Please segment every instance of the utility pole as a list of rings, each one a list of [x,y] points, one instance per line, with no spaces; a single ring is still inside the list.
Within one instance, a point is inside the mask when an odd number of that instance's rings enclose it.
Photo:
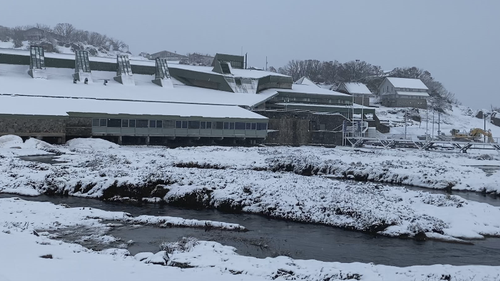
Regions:
[[[428,130],[428,123],[429,119],[428,108],[426,110],[426,140],[428,140],[428,135],[429,137]]]
[[[265,71],[267,71],[268,67],[268,59],[266,55]]]
[[[405,121],[404,128],[404,138],[406,141],[407,137],[407,119],[408,109],[406,109],[404,115],[404,123]]]

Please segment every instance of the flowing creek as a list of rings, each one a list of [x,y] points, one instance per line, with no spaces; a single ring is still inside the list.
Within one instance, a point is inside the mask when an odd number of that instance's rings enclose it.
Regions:
[[[80,237],[89,234],[87,229],[76,229],[59,233],[61,239],[71,242],[77,241],[84,246],[97,250],[109,247],[123,246],[128,241],[133,240],[126,247],[133,254],[146,251],[156,252],[162,242],[170,242],[177,241],[183,237],[194,237],[200,240],[208,240],[235,247],[239,254],[263,258],[284,255],[299,259],[314,259],[324,261],[347,262],[360,262],[400,266],[441,264],[464,265],[500,265],[500,238],[491,238],[473,241],[473,245],[435,241],[431,240],[423,242],[407,239],[390,238],[325,226],[292,222],[267,218],[263,216],[248,214],[230,214],[212,210],[192,210],[157,204],[145,204],[137,205],[126,203],[108,202],[92,199],[73,197],[47,196],[27,197],[0,193],[0,198],[16,196],[26,200],[51,202],[57,204],[65,204],[71,207],[90,207],[110,211],[120,211],[127,212],[135,216],[146,215],[181,217],[188,219],[209,220],[236,223],[244,226],[250,231],[238,232],[215,230],[206,231],[198,228],[161,228],[153,226],[141,226],[125,225],[114,227],[108,234],[120,239],[119,243],[105,245],[82,241],[78,241]],[[481,202],[500,207],[500,197],[473,192],[453,191],[453,195],[458,195],[468,200]],[[57,163],[57,156],[44,157],[24,157],[24,160],[51,163]],[[406,188],[434,193],[446,194],[446,191],[411,187]],[[492,174],[499,171],[500,166],[488,167],[482,169]]]
[[[208,240],[235,247],[239,254],[260,257],[269,257],[285,255],[298,259],[313,259],[325,261],[373,263],[400,266],[439,264],[466,265],[500,265],[500,239],[494,238],[473,241],[474,245],[451,243],[430,240],[423,242],[407,239],[389,238],[319,225],[298,223],[272,219],[257,215],[245,214],[228,214],[213,210],[191,210],[156,204],[135,205],[126,203],[106,202],[98,200],[73,197],[47,196],[27,197],[0,193],[0,198],[16,196],[26,200],[51,202],[57,204],[66,204],[72,207],[89,207],[112,211],[125,211],[135,216],[142,215],[175,216],[192,219],[220,221],[241,224],[250,230],[246,232],[238,232],[189,228],[162,228],[151,226],[140,226],[125,225],[113,228],[109,234],[121,239],[122,244],[130,240],[135,241],[126,248],[133,254],[145,251],[157,252],[162,242],[176,241],[183,237],[195,237],[200,240]],[[84,246],[98,250],[107,247],[116,247],[116,244],[104,245],[80,243]],[[76,241],[78,233],[60,237],[66,241]],[[80,236],[88,235],[87,230],[82,230]],[[490,203],[496,199],[490,198],[485,201]],[[484,197],[477,197],[479,202]],[[500,205],[497,200],[495,205]]]

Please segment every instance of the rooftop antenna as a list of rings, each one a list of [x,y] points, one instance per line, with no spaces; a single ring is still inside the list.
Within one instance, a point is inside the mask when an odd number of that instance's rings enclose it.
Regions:
[[[266,62],[265,67],[265,71],[267,71],[268,67],[268,60],[266,55]]]

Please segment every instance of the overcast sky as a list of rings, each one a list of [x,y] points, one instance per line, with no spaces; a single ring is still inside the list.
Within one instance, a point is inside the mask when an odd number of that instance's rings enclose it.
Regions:
[[[414,66],[427,70],[464,104],[476,109],[494,106],[500,107],[500,0],[421,0],[417,1],[383,0],[379,1],[287,0],[184,0],[180,1],[144,0],[115,1],[89,0],[79,2],[56,0],[34,0],[12,1],[2,1],[0,25],[11,27],[41,23],[52,26],[61,22],[71,23],[77,28],[101,33],[129,44],[131,52],[135,55],[141,52],[173,51],[184,54],[194,52],[213,54],[217,52],[233,54],[248,53],[249,66],[265,67],[267,57],[269,66],[281,67],[291,60],[313,59],[344,62],[359,59],[388,70],[398,67]]]

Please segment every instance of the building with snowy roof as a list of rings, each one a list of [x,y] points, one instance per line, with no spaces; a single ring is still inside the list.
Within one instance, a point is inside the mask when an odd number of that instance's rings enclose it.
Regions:
[[[380,85],[379,88],[380,101],[383,106],[392,107],[404,107],[427,108],[427,98],[429,98],[428,89],[426,85],[419,79],[402,78],[390,77],[386,77]]]
[[[24,137],[38,137],[54,143],[61,143],[71,138],[80,137],[101,137],[118,143],[137,144],[208,144],[212,143],[227,144],[252,144],[262,142],[267,136],[268,118],[248,110],[266,101],[269,95],[249,95],[225,91],[188,86],[175,79],[170,73],[165,60],[159,59],[155,62],[147,61],[132,61],[119,55],[116,59],[81,56],[81,52],[74,55],[50,54],[45,55],[42,48],[33,46],[30,51],[0,50],[0,135],[15,134]]]
[[[127,56],[107,57],[89,57],[88,53],[81,51],[72,54],[45,53],[42,47],[32,46],[30,51],[0,49],[0,135],[15,134],[25,137],[53,138],[53,142],[62,142],[73,137],[101,137],[120,143],[148,144],[207,143],[253,144],[272,139],[278,144],[340,144],[340,128],[344,121],[362,113],[374,113],[374,109],[353,106],[351,97],[346,94],[321,88],[305,77],[294,84],[290,76],[254,69],[246,69],[244,57],[217,53],[210,67],[170,63],[164,57],[153,60],[131,59]],[[301,137],[288,137],[288,134],[301,134]],[[279,119],[287,119],[286,123]]]
[[[345,93],[352,96],[356,104],[369,106],[370,104],[370,99],[373,95],[366,85],[362,83],[352,82],[343,82],[338,86],[336,90],[339,92]]]

